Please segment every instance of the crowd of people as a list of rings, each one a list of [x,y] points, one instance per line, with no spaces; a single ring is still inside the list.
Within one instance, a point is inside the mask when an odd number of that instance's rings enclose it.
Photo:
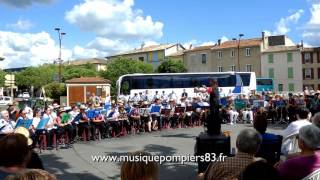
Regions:
[[[94,94],[89,97],[87,103],[79,103],[68,107],[55,103],[41,109],[33,109],[27,106],[21,109],[17,109],[17,104],[11,104],[7,110],[1,111],[0,128],[0,151],[10,151],[2,147],[11,148],[18,148],[19,152],[12,151],[12,154],[25,154],[17,158],[17,162],[1,161],[0,176],[4,177],[15,172],[32,173],[36,173],[32,170],[25,171],[25,167],[43,169],[41,161],[38,156],[34,153],[33,148],[46,149],[58,148],[60,146],[69,147],[75,142],[79,140],[85,141],[124,136],[128,134],[134,134],[171,129],[201,125],[205,122],[209,111],[208,94],[202,92],[191,98],[185,90],[179,97],[174,91],[168,95],[156,91],[154,95],[149,95],[148,91],[137,93],[129,98],[119,97],[116,103],[109,95],[103,100]],[[268,92],[257,95],[241,95],[224,97],[220,99],[220,106],[219,115],[224,122],[234,125],[240,122],[247,122],[253,124],[254,129],[247,129],[239,133],[236,143],[237,151],[234,157],[230,157],[224,162],[211,163],[205,172],[198,177],[205,179],[256,179],[258,172],[269,172],[264,176],[274,179],[301,179],[320,169],[320,155],[317,151],[320,147],[320,92],[306,92],[298,94],[276,95]],[[268,123],[287,123],[288,125],[281,135],[277,135],[266,132]],[[155,177],[158,172],[156,165],[152,164],[152,173],[148,174]],[[22,137],[17,132],[26,130],[29,134]],[[29,166],[29,162],[38,162],[36,166]],[[123,175],[123,179],[130,179],[128,175]],[[128,162],[124,167],[134,166]],[[284,157],[280,161],[280,154]],[[8,156],[0,158],[5,160]],[[141,170],[142,174],[147,172]],[[35,172],[41,174],[45,172]]]

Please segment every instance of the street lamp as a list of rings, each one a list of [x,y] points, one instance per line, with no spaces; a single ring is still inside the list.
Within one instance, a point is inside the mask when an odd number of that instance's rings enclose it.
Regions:
[[[0,61],[3,61],[5,58],[4,57],[0,57]]]
[[[240,41],[242,36],[243,38],[244,34],[239,34],[238,37],[239,35],[238,42],[238,47],[237,45],[238,51],[238,55],[237,59],[238,67],[238,71],[239,73],[241,69],[240,66]]]
[[[58,28],[54,28],[55,31],[57,31],[59,40],[59,55],[58,59],[59,67],[59,83],[61,83],[61,67],[62,65],[61,52],[62,36],[66,35],[66,33],[62,32],[59,31],[62,29]]]

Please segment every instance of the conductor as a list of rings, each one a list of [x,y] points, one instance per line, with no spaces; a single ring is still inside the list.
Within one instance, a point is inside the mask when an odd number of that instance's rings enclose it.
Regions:
[[[209,80],[210,86],[205,89],[196,89],[196,91],[205,93],[206,92],[210,94],[210,98],[209,100],[210,106],[210,110],[209,115],[206,121],[207,123],[207,133],[211,135],[220,135],[221,133],[221,119],[219,115],[219,101],[220,103],[219,94],[218,84],[217,80],[213,79],[211,79]]]

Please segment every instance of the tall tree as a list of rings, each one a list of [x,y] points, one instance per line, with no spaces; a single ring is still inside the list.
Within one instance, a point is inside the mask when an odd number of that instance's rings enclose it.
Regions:
[[[91,66],[87,65],[85,66],[87,67],[75,66],[68,66],[64,67],[64,69],[62,73],[62,80],[63,82],[70,79],[74,78],[85,77],[93,77],[98,75],[98,74],[94,68],[88,68]]]
[[[143,62],[136,60],[132,60],[124,58],[120,57],[122,58],[115,59],[108,63],[106,71],[102,71],[101,74],[102,77],[108,79],[112,82],[111,87],[111,94],[115,96],[116,90],[116,82],[121,75],[136,73],[151,73],[153,72],[153,68],[151,64],[147,64]]]
[[[175,73],[186,72],[187,70],[183,63],[184,62],[178,61],[177,61],[169,59],[169,60],[164,61],[158,66],[157,71],[157,72],[162,73]]]
[[[4,71],[0,70],[0,87],[3,87],[5,83],[5,77],[6,73]]]

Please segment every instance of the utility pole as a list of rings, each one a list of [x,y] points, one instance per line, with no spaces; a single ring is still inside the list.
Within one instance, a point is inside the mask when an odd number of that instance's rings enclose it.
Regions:
[[[62,40],[62,36],[66,35],[66,33],[62,32],[59,31],[62,29],[58,28],[53,29],[58,32],[59,44],[59,55],[58,59],[59,67],[59,83],[63,82],[62,81],[61,76],[62,72],[61,74],[62,63],[61,52]]]

